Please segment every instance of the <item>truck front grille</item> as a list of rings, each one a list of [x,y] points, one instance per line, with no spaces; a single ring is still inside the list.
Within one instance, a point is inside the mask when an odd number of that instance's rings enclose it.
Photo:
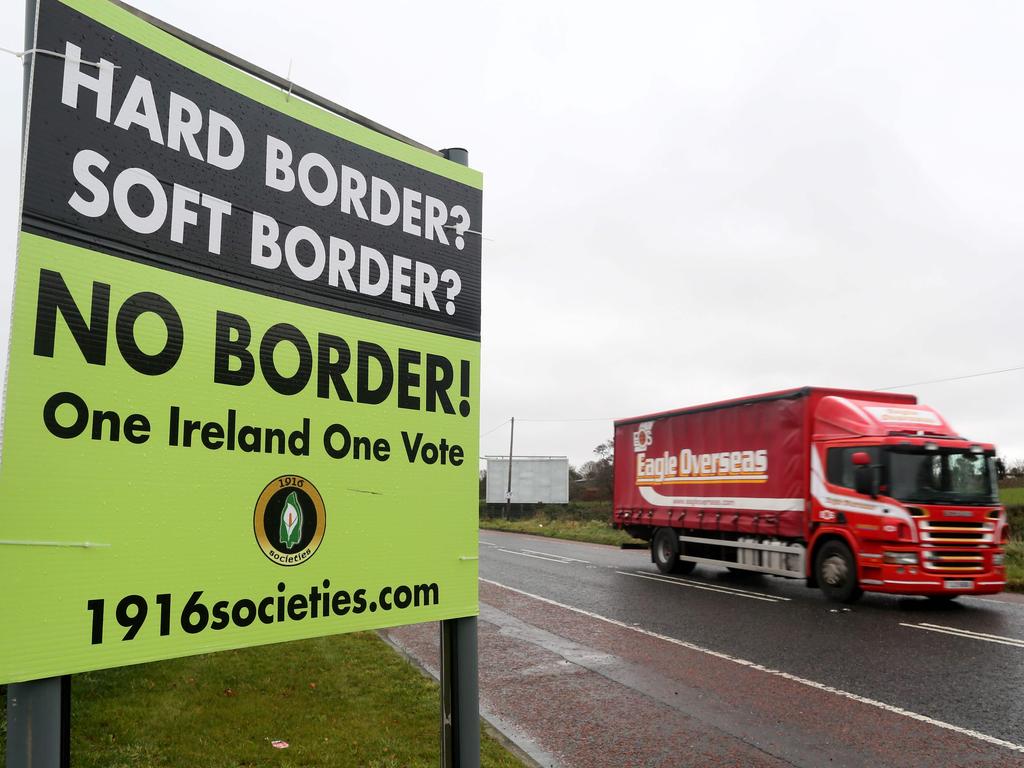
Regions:
[[[959,546],[979,546],[991,544],[994,540],[994,526],[991,522],[973,521],[954,521],[920,520],[919,524],[921,533],[922,542],[941,545],[955,544]]]
[[[923,567],[929,571],[949,573],[953,572],[964,573],[980,572],[984,571],[984,558],[980,553],[944,550],[928,550],[923,553]]]

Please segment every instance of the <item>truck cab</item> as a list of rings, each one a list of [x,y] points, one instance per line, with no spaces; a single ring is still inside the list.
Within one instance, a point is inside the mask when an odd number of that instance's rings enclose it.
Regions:
[[[808,578],[833,599],[851,602],[864,589],[881,592],[922,594],[933,598],[950,599],[960,594],[991,594],[1005,588],[1004,546],[1009,537],[1005,511],[999,502],[993,445],[966,440],[935,410],[923,404],[896,404],[846,397],[822,397],[815,410],[811,443],[811,493],[807,537],[809,544]]]

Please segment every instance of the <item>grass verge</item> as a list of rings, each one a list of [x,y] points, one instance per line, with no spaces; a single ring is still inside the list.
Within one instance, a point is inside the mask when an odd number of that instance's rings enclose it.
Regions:
[[[1019,506],[1024,507],[1024,487],[1014,487],[1012,488],[1002,488],[999,493],[1001,502],[1007,507],[1014,506]]]
[[[485,518],[480,520],[480,528],[525,533],[570,540],[618,546],[624,543],[637,541],[623,532],[612,528],[606,520],[574,520],[554,519],[544,516],[538,516],[531,518],[516,520],[503,520],[499,518]]]
[[[371,768],[434,767],[438,762],[439,693],[437,684],[420,674],[373,633],[359,633],[219,653],[75,675],[72,684],[72,763],[82,768],[122,768],[199,765],[212,768],[246,766],[367,766]],[[522,764],[495,741],[481,734],[482,765],[491,768],[521,768]],[[274,738],[289,742],[287,750],[272,748]],[[6,733],[0,733],[0,755],[6,755]]]

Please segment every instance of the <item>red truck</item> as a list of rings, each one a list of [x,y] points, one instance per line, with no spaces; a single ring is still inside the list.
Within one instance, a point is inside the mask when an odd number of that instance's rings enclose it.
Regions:
[[[615,421],[614,526],[650,543],[652,560],[662,573],[688,574],[699,563],[802,579],[838,602],[854,602],[865,590],[950,600],[961,594],[993,594],[1005,588],[1004,547],[1009,537],[1005,511],[998,501],[994,445],[963,439],[937,411],[904,394],[804,387]]]

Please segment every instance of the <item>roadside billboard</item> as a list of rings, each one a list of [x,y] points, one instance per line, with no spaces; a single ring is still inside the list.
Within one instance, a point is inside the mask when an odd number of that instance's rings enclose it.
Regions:
[[[240,71],[108,0],[39,0],[32,68],[0,481],[0,556],[4,586],[0,594],[0,682],[13,682],[270,642],[475,615],[477,609],[476,524],[480,299],[481,174],[345,119]]]
[[[550,503],[563,504],[568,503],[568,457],[548,456],[512,457],[511,502],[516,503]],[[486,503],[493,504],[505,503],[508,489],[509,457],[487,457],[486,476]]]

